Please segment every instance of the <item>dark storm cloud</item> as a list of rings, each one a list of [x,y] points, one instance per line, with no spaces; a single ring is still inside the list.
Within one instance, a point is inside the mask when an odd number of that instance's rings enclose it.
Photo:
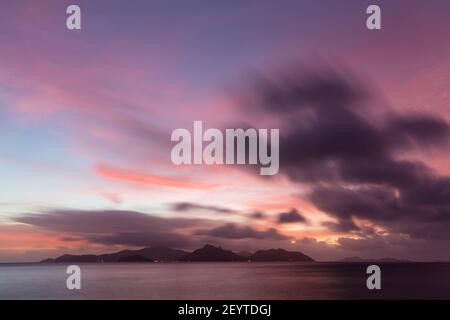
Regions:
[[[352,216],[357,215],[364,218],[389,220],[395,218],[397,212],[400,208],[397,199],[393,193],[382,187],[361,187],[357,189],[350,189],[338,186],[331,187],[316,187],[310,196],[310,200],[321,210],[327,212],[331,212],[344,220],[349,220]]]
[[[225,224],[221,221],[204,219],[191,219],[175,217],[166,218],[134,211],[108,210],[59,210],[55,209],[39,213],[29,214],[15,218],[14,221],[38,227],[46,231],[62,233],[61,239],[79,240],[85,240],[91,243],[107,245],[140,246],[155,246],[159,245],[179,248],[192,249],[204,244],[211,238],[232,240],[253,239],[273,241],[290,239],[279,233],[276,229],[256,230],[250,227],[233,224]]]
[[[441,119],[440,119],[423,114],[421,115],[415,115],[407,117],[402,117],[398,116],[391,119],[386,129],[386,133],[391,137],[395,137],[394,142],[398,143],[401,146],[407,146],[411,144],[419,144],[425,146],[432,144],[436,144],[444,142],[448,137],[450,128],[447,122]]]
[[[253,93],[257,103],[257,107],[261,107],[266,111],[278,115],[292,114],[296,113],[302,109],[308,108],[313,104],[317,112],[322,112],[335,113],[337,109],[346,109],[348,105],[359,102],[366,97],[367,94],[363,88],[347,75],[346,78],[330,69],[320,72],[314,72],[302,70],[295,68],[290,71],[271,78],[260,76],[256,76],[253,88],[255,89]],[[337,106],[334,108],[329,108],[333,104]]]
[[[360,229],[352,220],[351,218],[346,218],[340,217],[338,222],[326,222],[322,224],[322,225],[326,227],[330,230],[338,232],[346,232],[344,233],[350,232],[359,231]]]
[[[306,218],[297,211],[297,209],[291,209],[291,210],[287,212],[283,212],[278,215],[278,223],[299,223],[297,222],[305,223],[307,222]]]
[[[446,209],[444,208],[450,209],[450,177],[439,177],[437,178],[424,180],[422,183],[410,186],[410,187],[405,189],[403,193],[403,199],[412,205],[416,205],[433,206],[437,208]]]
[[[339,173],[339,177],[345,181],[357,183],[368,183],[384,185],[388,185],[400,188],[409,186],[420,183],[426,179],[431,178],[432,174],[431,170],[424,165],[423,163],[404,160],[396,160],[386,157],[381,157],[377,158],[363,159],[352,161],[340,162],[337,166]]]
[[[248,238],[255,239],[263,239],[284,240],[289,238],[279,233],[276,229],[272,228],[263,231],[259,231],[247,226],[239,226],[235,224],[229,223],[212,229],[206,230],[199,230],[195,233],[198,235],[203,235],[220,238],[229,239],[244,239]]]
[[[282,121],[281,143],[281,169],[292,178],[304,181],[308,176],[308,171],[303,167],[316,169],[313,173],[324,179],[340,178],[343,173],[341,168],[346,169],[348,175],[353,175],[358,179],[358,171],[352,173],[349,168],[358,163],[365,163],[365,168],[381,163],[378,167],[383,170],[388,169],[386,180],[395,183],[396,177],[389,177],[393,172],[407,166],[398,178],[401,182],[410,181],[425,168],[420,163],[396,161],[394,156],[396,151],[410,148],[412,144],[438,145],[449,139],[449,125],[445,121],[427,114],[399,115],[392,113],[387,114],[380,125],[366,115],[369,109],[369,92],[353,82],[354,78],[329,71],[322,74],[309,73],[305,75],[285,75],[279,80],[264,79],[257,82],[253,100],[259,113],[268,113],[273,117],[278,117]],[[329,178],[329,172],[335,173]],[[367,179],[362,175],[361,180]]]
[[[225,207],[216,206],[208,205],[204,205],[196,203],[190,202],[177,202],[172,204],[172,208],[176,211],[182,212],[183,211],[201,210],[214,212],[219,213],[236,213],[236,211]]]
[[[171,232],[147,231],[149,232],[127,232],[108,235],[102,235],[88,236],[87,239],[91,242],[106,245],[114,245],[137,246],[164,246],[178,248],[183,248],[192,247],[193,242],[190,237]]]
[[[251,218],[256,219],[264,219],[266,218],[266,214],[264,212],[258,211],[256,211],[250,214],[250,216]]]
[[[95,233],[110,232],[146,231],[150,229],[155,230],[170,230],[178,228],[193,226],[201,221],[201,219],[173,218],[163,218],[135,211],[117,210],[62,210],[55,209],[36,214],[29,214],[18,217],[14,219],[15,221],[32,225],[54,231],[65,232]]]
[[[450,229],[450,178],[436,173],[423,162],[407,158],[411,151],[435,149],[446,150],[450,147],[450,126],[446,121],[428,113],[399,114],[377,104],[382,100],[371,96],[371,90],[366,88],[361,80],[349,75],[329,70],[305,73],[294,70],[275,77],[261,77],[256,80],[247,100],[256,115],[272,119],[280,129],[280,173],[295,182],[308,183],[310,192],[308,198],[316,207],[336,218],[337,223],[326,223],[327,227],[336,231],[365,233],[354,223],[353,218],[363,218],[382,225],[390,231],[406,234],[412,237],[427,239],[444,238]],[[383,112],[378,112],[374,108],[383,108]]]
[[[165,218],[134,211],[108,210],[59,210],[56,209],[36,214],[29,214],[15,218],[16,222],[24,223],[38,227],[48,231],[63,233],[66,238],[70,236],[79,239],[83,239],[95,243],[110,245],[152,246],[157,245],[161,245],[181,247],[188,247],[193,243],[189,236],[184,235],[178,231],[179,229],[197,227],[200,225],[208,226],[212,224],[209,221],[201,219],[171,218]]]

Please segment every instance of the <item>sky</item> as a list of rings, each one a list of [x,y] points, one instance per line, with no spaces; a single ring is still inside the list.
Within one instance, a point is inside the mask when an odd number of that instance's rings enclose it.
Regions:
[[[381,8],[382,30],[366,29],[366,8],[374,1],[266,1],[172,1],[28,1],[0,2],[0,262],[35,261],[64,254],[100,253],[158,245],[191,250],[208,243],[236,251],[274,248],[301,251],[320,261],[355,256],[366,258],[391,257],[423,261],[450,260],[450,25],[448,1],[375,1]],[[193,129],[193,120],[201,120],[207,128],[280,128],[280,171],[276,176],[262,177],[255,168],[241,165],[175,165],[170,160],[172,130],[179,128]],[[66,29],[66,7],[76,2],[81,8],[82,30]]]

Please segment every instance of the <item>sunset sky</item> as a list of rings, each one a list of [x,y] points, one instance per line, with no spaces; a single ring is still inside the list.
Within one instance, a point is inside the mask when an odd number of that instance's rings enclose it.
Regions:
[[[449,0],[412,1],[303,1],[299,0],[171,1],[18,1],[0,2],[0,262],[34,261],[63,254],[99,253],[156,245],[192,250],[207,243],[234,250],[278,248],[301,251],[320,261],[355,256],[366,258],[392,257],[416,260],[450,260],[450,4]],[[263,177],[252,167],[234,165],[174,165],[170,160],[171,132],[177,128],[193,129],[193,120],[201,120],[206,128],[280,128],[280,172],[275,176]],[[82,30],[66,30],[66,6],[76,2],[82,9]],[[367,6],[376,2],[382,9],[382,30],[370,31],[366,28]]]

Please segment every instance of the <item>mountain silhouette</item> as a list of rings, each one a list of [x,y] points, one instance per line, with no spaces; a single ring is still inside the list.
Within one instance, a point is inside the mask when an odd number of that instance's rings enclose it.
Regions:
[[[365,260],[358,256],[353,256],[351,257],[347,257],[340,260],[340,262],[364,262]]]
[[[118,261],[119,262],[153,262],[153,260],[151,260],[143,256],[139,255],[131,255],[133,256],[128,256],[119,258]]]
[[[352,257],[347,257],[343,259],[339,260],[339,262],[385,262],[390,263],[388,262],[395,263],[401,263],[412,262],[412,261],[404,259],[400,259],[388,257],[383,258],[379,259],[364,259],[360,257],[356,256]]]
[[[184,262],[232,262],[245,261],[264,262],[278,261],[315,262],[312,258],[300,252],[287,251],[282,248],[265,250],[259,250],[252,254],[249,252],[242,252],[236,253],[235,252],[208,244],[192,252],[188,252],[181,250],[158,246],[159,247],[151,247],[135,250],[124,250],[113,253],[96,255],[91,254],[85,255],[75,255],[65,254],[53,259],[47,259],[40,261],[43,263],[82,263],[121,262],[173,262],[177,261]]]
[[[159,247],[149,247],[141,249],[135,250],[124,250],[117,252],[108,254],[94,255],[70,255],[66,254],[61,256],[54,259],[46,259],[42,261],[43,263],[56,262],[65,262],[63,263],[72,262],[118,262],[129,257],[134,257],[139,256],[144,258],[148,261],[163,261],[167,262],[171,261],[175,261],[189,253],[181,250],[164,247],[157,246]]]
[[[300,252],[296,252],[284,250],[285,249],[277,248],[279,249],[260,250],[251,255],[248,259],[252,261],[268,261],[266,262],[275,261],[295,261],[299,262],[303,261],[308,262],[315,262],[312,258]]]
[[[100,262],[98,256],[96,255],[74,255],[66,254],[54,259],[46,259],[40,262],[65,262],[69,263],[76,262]]]
[[[247,251],[238,251],[240,252],[236,252],[236,254],[242,257],[244,257],[248,259],[252,254],[251,252]]]
[[[240,256],[236,254],[231,251],[222,249],[221,247],[216,247],[208,244],[203,247],[194,251],[191,253],[181,258],[180,261],[204,262],[221,261],[221,262],[226,261],[248,261],[245,257]]]

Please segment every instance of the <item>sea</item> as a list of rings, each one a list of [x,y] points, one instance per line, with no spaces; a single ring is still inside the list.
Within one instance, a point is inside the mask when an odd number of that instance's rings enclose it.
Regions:
[[[369,263],[351,263],[329,262],[305,263],[285,262],[281,263],[243,262],[211,263],[78,263],[81,271],[81,289],[69,290],[66,285],[67,279],[70,275],[65,272],[70,264],[0,264],[0,299],[93,299],[97,300],[110,299],[152,299],[190,300],[203,299],[210,300],[223,299],[227,300],[262,299],[266,300],[333,299],[450,299],[450,263],[379,263],[381,274],[381,289],[368,290],[366,282],[370,275],[366,273]]]

